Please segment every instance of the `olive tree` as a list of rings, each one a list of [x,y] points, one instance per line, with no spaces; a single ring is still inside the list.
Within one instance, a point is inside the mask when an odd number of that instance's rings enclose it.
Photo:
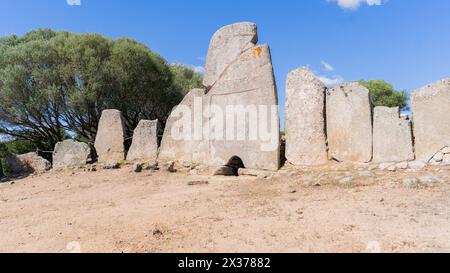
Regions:
[[[381,80],[371,80],[369,81],[359,81],[359,83],[369,89],[371,96],[372,102],[374,106],[398,107],[404,110],[408,107],[408,97],[405,91],[399,91],[395,90],[393,86],[385,81]]]
[[[201,87],[201,76],[186,67],[175,67],[168,64],[166,60],[141,43],[125,38],[112,40],[97,34],[87,34],[81,35],[68,32],[56,32],[45,28],[28,33],[22,37],[12,36],[0,38],[0,132],[14,138],[31,141],[37,148],[51,150],[57,142],[69,137],[76,137],[90,143],[94,141],[101,113],[105,109],[119,109],[123,114],[129,136],[141,119],[159,119],[163,127],[172,108],[178,104],[190,88]]]

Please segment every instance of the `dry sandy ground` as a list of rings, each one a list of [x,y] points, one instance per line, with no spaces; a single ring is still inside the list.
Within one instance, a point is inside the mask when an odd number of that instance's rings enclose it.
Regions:
[[[348,185],[340,185],[334,181],[340,176],[350,174],[343,170],[327,172],[299,173],[289,177],[285,175],[269,179],[244,177],[222,178],[203,176],[192,176],[186,173],[148,172],[132,173],[129,166],[118,170],[91,172],[54,172],[0,184],[0,252],[127,252],[369,252],[373,251],[390,252],[450,252],[450,170],[442,169],[417,172],[402,171],[395,173],[374,171],[375,178],[363,178],[354,170],[355,181]],[[402,184],[402,178],[423,176],[428,174],[439,175],[443,182],[431,187],[409,187]],[[208,181],[209,184],[187,185],[193,181]]]

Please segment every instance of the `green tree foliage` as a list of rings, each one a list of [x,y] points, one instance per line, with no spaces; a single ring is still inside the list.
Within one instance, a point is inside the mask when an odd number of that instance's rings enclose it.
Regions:
[[[24,154],[30,152],[36,151],[36,149],[34,145],[30,141],[22,140],[13,140],[2,143],[5,149],[5,152],[9,153],[18,154]]]
[[[113,40],[94,34],[79,35],[67,32],[57,32],[45,29],[40,29],[29,33],[22,37],[12,36],[0,38],[0,132],[16,139],[27,140],[34,144],[37,149],[52,150],[56,143],[71,136],[90,142],[94,141],[101,112],[105,109],[117,109],[123,112],[128,134],[130,135],[141,119],[159,119],[163,126],[173,107],[179,103],[190,88],[201,86],[201,76],[186,67],[169,65],[165,60],[144,45],[132,40],[124,38]]]
[[[177,91],[185,95],[191,90],[197,88],[201,88],[203,79],[201,75],[197,73],[190,68],[182,65],[174,64],[170,66],[172,74],[174,75],[174,86]]]
[[[374,107],[378,106],[395,107],[400,107],[400,109],[406,109],[408,105],[408,97],[406,91],[396,91],[393,86],[385,81],[381,80],[371,80],[369,81],[359,81],[359,83],[369,89]]]

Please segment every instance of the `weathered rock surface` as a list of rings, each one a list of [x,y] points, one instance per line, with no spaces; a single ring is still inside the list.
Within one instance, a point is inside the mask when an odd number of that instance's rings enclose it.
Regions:
[[[414,160],[414,153],[413,146],[411,122],[400,118],[400,112],[399,108],[377,107],[374,110],[373,148],[373,161],[378,163],[387,162],[401,162]]]
[[[445,154],[443,158],[442,165],[447,166],[449,166],[450,164],[450,154]]]
[[[135,163],[134,165],[133,163],[132,170],[133,172],[138,173],[142,172],[143,168],[143,165],[145,164],[139,163]]]
[[[188,93],[183,100],[172,112],[167,121],[159,153],[159,158],[166,160],[174,160],[198,162],[207,162],[209,159],[209,146],[207,141],[203,139],[203,135],[199,134],[201,138],[196,139],[194,135],[196,128],[194,127],[200,127],[200,133],[203,129],[203,120],[201,119],[199,124],[196,123],[194,109],[195,108],[203,106],[203,98],[205,94],[205,90],[201,89],[194,89]],[[184,113],[188,109],[191,113]]]
[[[409,162],[408,164],[408,168],[414,170],[421,170],[425,168],[426,167],[426,163],[422,161],[418,160],[417,161]]]
[[[449,147],[444,147],[444,148],[437,152],[431,159],[428,163],[431,165],[435,166],[440,165],[446,166],[450,165],[450,160],[449,162],[450,156],[450,151]]]
[[[155,171],[159,170],[159,165],[158,161],[154,160],[155,161],[151,161],[147,163],[146,169],[148,170]]]
[[[151,121],[147,120],[141,120],[137,127],[134,131],[132,144],[128,152],[127,157],[127,161],[144,160],[154,160],[157,158],[158,150],[158,120]]]
[[[442,162],[444,157],[444,154],[442,152],[438,152],[433,158],[434,161],[437,162]]]
[[[21,175],[26,174],[39,173],[47,171],[51,169],[51,163],[47,160],[39,156],[37,153],[32,152],[27,154],[19,155],[15,155],[13,154],[7,155],[5,159],[10,176],[11,175]]]
[[[161,169],[168,172],[173,173],[177,171],[175,166],[175,162],[173,161],[166,161],[164,162],[160,162],[159,165],[161,165]]]
[[[329,158],[342,162],[370,162],[372,158],[372,127],[371,108],[369,90],[357,83],[350,83],[337,86],[327,92],[326,113],[327,111],[327,131],[329,150]]]
[[[165,159],[190,161],[217,167],[226,165],[231,158],[239,157],[247,168],[275,170],[279,169],[280,153],[279,120],[277,93],[269,47],[267,45],[255,46],[257,41],[256,28],[255,24],[244,23],[228,26],[219,31],[212,40],[208,57],[204,83],[208,90],[207,94],[202,90],[192,90],[178,107],[174,110],[169,118],[165,131],[160,151],[160,158]],[[192,113],[187,118],[180,117],[181,109],[188,110]],[[254,114],[256,114],[256,125],[254,121]],[[202,113],[206,113],[206,117],[202,117]]]
[[[403,170],[408,168],[408,162],[400,162],[395,165],[396,169],[399,169]]]
[[[269,49],[267,45],[254,47],[244,52],[234,64],[230,65],[206,96],[206,102],[226,113],[227,121],[234,120],[233,125],[225,124],[223,140],[213,138],[210,142],[210,154],[212,164],[219,166],[226,165],[229,159],[235,156],[241,158],[246,168],[272,170],[278,170],[280,163],[280,131],[277,93]],[[234,111],[230,111],[230,106],[234,106]],[[242,127],[241,121],[247,121]],[[257,119],[253,118],[256,113]],[[238,111],[245,108],[243,112]],[[229,139],[229,135],[234,136]]]
[[[119,169],[121,168],[121,164],[118,162],[108,162],[110,163],[106,163],[103,165],[103,169],[108,170],[112,170]]]
[[[396,164],[394,163],[381,163],[379,166],[379,170],[383,171],[386,170],[387,170],[393,167],[396,168]]]
[[[117,110],[104,110],[102,114],[101,118],[99,122],[99,126],[95,142],[95,147],[98,157],[98,161],[102,163],[110,163],[119,162],[125,159],[125,148],[124,144],[125,128],[123,118],[121,112]]]
[[[65,141],[57,143],[54,150],[53,157],[53,169],[63,169],[68,168],[81,167],[86,165],[90,159],[91,155],[91,150],[88,144],[83,143],[72,140],[65,140]]]
[[[257,33],[257,24],[244,22],[242,23],[238,23],[226,26],[217,31],[213,36],[210,43],[206,63],[203,83],[208,89],[215,84],[225,70],[234,62],[238,59],[243,52],[255,46],[258,40]]]
[[[421,160],[428,163],[434,155],[444,147],[450,147],[450,118],[448,118],[450,111],[450,79],[445,79],[423,87],[415,91],[412,96],[412,109],[414,114],[413,119],[414,124],[415,150],[417,159]]]
[[[327,153],[325,127],[325,97],[326,87],[308,68],[300,68],[289,73],[287,78],[286,95],[286,158],[291,164],[301,166],[319,165],[327,163],[328,160]]]

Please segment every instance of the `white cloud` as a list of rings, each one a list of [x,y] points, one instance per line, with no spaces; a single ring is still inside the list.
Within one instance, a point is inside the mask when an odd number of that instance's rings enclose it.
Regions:
[[[359,8],[362,4],[366,4],[370,6],[378,6],[382,5],[385,1],[381,0],[327,0],[330,2],[334,2],[338,4],[341,8],[349,10],[355,10]]]
[[[327,72],[331,72],[334,71],[334,67],[330,64],[324,61],[321,61],[321,63],[324,68]]]
[[[190,65],[189,67],[191,68],[196,72],[200,74],[204,74],[205,70],[203,66],[198,66]]]
[[[344,82],[344,78],[343,78],[340,76],[326,77],[328,76],[318,76],[318,79],[322,81],[327,87],[333,87],[339,84]]]
[[[336,74],[332,76],[331,75],[335,70],[333,66],[329,63],[323,60],[322,59],[321,64],[322,66],[325,71],[323,71],[324,73],[317,75],[317,78],[324,83],[327,87],[331,88],[334,87],[339,84],[344,82],[344,78]]]
[[[81,0],[66,0],[67,4],[71,6],[80,6],[81,4]]]
[[[205,71],[205,70],[204,66],[199,66],[187,64],[180,62],[174,62],[171,64],[176,65],[180,65],[191,69],[197,73],[201,74],[203,75]]]

